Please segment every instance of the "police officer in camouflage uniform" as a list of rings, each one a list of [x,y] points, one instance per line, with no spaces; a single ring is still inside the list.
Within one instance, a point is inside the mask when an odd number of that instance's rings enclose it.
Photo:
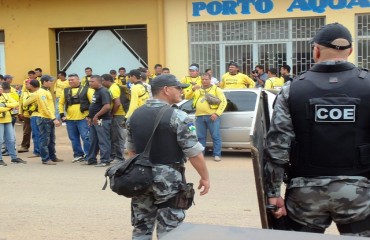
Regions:
[[[140,196],[132,198],[131,208],[132,214],[132,224],[134,228],[132,238],[143,240],[152,239],[155,224],[158,238],[180,225],[183,221],[185,217],[185,211],[167,203],[176,196],[179,191],[179,186],[183,181],[183,175],[179,169],[182,169],[186,156],[197,171],[201,177],[198,189],[201,189],[200,195],[204,195],[208,192],[210,185],[208,172],[203,155],[204,147],[198,142],[194,125],[186,113],[174,107],[167,110],[164,114],[153,137],[150,155],[150,160],[154,164],[153,171],[153,183],[149,190],[144,194]],[[183,92],[182,88],[189,86],[181,83],[171,73],[159,76],[152,80],[151,87],[153,95],[153,99],[149,99],[146,104],[136,110],[127,122],[128,136],[128,141],[127,148],[131,156],[136,153],[144,152],[143,151],[154,127],[154,121],[161,108],[167,105],[172,105],[181,101]]]
[[[270,128],[266,141],[266,153],[265,180],[268,199],[269,204],[277,205],[278,209],[272,213],[275,218],[286,216],[289,230],[323,233],[333,220],[342,235],[365,236],[370,237],[370,79],[370,75],[366,70],[357,68],[346,60],[352,51],[352,38],[350,32],[341,24],[335,23],[326,25],[319,29],[313,40],[313,57],[316,63],[310,70],[300,75],[289,85],[283,87],[277,98]],[[281,197],[280,186],[284,176],[284,172],[288,174],[285,200]]]

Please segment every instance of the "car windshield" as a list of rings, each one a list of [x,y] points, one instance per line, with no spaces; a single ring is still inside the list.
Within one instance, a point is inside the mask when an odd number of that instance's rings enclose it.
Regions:
[[[249,111],[254,111],[257,97],[257,95],[255,92],[241,91],[229,91],[231,92],[224,91],[225,95],[227,99],[227,106],[225,112]],[[181,105],[180,109],[188,113],[195,113],[195,109],[192,108],[192,104],[193,100],[190,100]]]

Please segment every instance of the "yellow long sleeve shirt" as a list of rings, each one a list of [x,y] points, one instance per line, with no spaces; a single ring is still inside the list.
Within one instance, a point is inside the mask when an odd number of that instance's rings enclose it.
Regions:
[[[9,93],[2,93],[0,96],[0,123],[8,123],[12,122],[12,121],[11,112],[10,114],[11,109],[15,108],[19,106],[19,103],[10,96]]]
[[[200,76],[199,76],[195,78],[189,77],[191,76],[187,76],[183,78],[182,78],[180,82],[183,84],[189,84],[189,87],[188,87],[184,89],[183,90],[183,91],[185,95],[190,92],[192,91],[192,87],[195,85],[202,86],[202,81]]]
[[[27,106],[36,102],[37,103],[39,115],[40,117],[54,120],[56,118],[55,115],[55,111],[54,102],[51,94],[49,90],[46,90],[42,88],[40,88],[32,94],[30,96],[24,103],[23,101],[23,106]]]
[[[195,106],[196,111],[195,115],[198,116],[217,114],[219,117],[223,113],[227,105],[227,100],[222,90],[218,87],[214,85],[213,85],[208,88],[204,89],[203,88],[195,90],[196,91],[191,91],[185,95],[185,99],[189,99],[193,98],[193,106]],[[207,93],[211,94],[214,96],[220,99],[221,101],[219,105],[210,105],[205,99],[205,94]]]
[[[146,89],[143,84],[137,83],[131,87],[131,97],[129,109],[125,117],[128,118],[132,115],[135,110],[145,104],[146,102],[149,98],[149,93]]]
[[[65,115],[67,120],[81,120],[87,117],[89,112],[88,110],[87,110],[82,113],[81,114],[80,108],[80,104],[72,104],[74,105],[67,106],[66,109],[66,113]],[[60,113],[65,113],[64,109],[66,102],[64,91],[59,100],[59,103],[58,108]],[[88,88],[87,93],[87,97],[90,103],[91,103],[93,95],[95,91],[94,89],[90,88]],[[79,88],[78,87],[76,88],[72,88],[71,91],[71,95],[74,96],[78,93]]]
[[[254,88],[255,86],[255,82],[250,78],[247,75],[240,73],[233,75],[229,74],[231,73],[227,73],[222,76],[222,80],[220,86],[222,89],[235,88],[239,89],[242,88],[247,88],[247,84],[248,86],[248,88]]]
[[[24,104],[23,104],[31,95],[31,93],[27,90],[23,92],[22,92],[21,96],[19,99],[19,114],[23,115],[24,117],[29,118],[31,117],[31,113],[35,111],[37,107],[37,103],[35,102],[30,105],[24,106]],[[37,112],[34,113],[36,114]],[[35,116],[37,115],[33,115]]]
[[[70,87],[69,82],[67,79],[63,81],[61,79],[57,79],[54,84],[54,87],[55,95],[58,99],[59,98],[63,95],[64,91],[64,89]]]

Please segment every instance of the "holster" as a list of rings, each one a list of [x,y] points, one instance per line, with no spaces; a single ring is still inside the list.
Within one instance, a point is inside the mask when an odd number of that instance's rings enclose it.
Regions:
[[[171,166],[176,170],[180,172],[182,176],[182,182],[179,186],[179,192],[173,197],[169,199],[165,202],[157,205],[159,209],[160,208],[164,208],[169,207],[178,209],[182,209],[186,210],[190,208],[193,204],[194,203],[194,199],[195,191],[193,187],[193,183],[186,183],[185,174],[185,168],[184,166],[175,164],[175,165]]]

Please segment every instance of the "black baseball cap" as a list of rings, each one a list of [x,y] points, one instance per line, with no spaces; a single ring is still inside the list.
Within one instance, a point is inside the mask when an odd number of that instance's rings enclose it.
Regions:
[[[315,43],[326,47],[331,48],[338,50],[344,50],[352,47],[352,38],[351,34],[348,29],[341,24],[336,22],[337,23],[333,23],[325,25],[318,30],[316,34],[312,40],[312,43]],[[348,41],[347,43],[343,44],[339,44],[338,42],[334,42],[334,41],[340,39],[344,39]]]
[[[228,66],[236,66],[234,67],[239,68],[239,64],[238,66],[237,62],[231,61]]]
[[[134,76],[138,79],[141,79],[141,72],[139,70],[133,69],[135,70],[131,70],[128,74],[130,76]]]
[[[53,81],[55,78],[49,75],[45,74],[46,75],[42,75],[40,79],[40,81],[43,81],[41,82],[46,81]]]
[[[151,82],[151,87],[154,88],[161,88],[165,86],[175,86],[183,88],[186,88],[190,85],[188,84],[183,84],[178,81],[174,75],[170,74],[163,74],[165,75],[160,75],[154,78]]]

